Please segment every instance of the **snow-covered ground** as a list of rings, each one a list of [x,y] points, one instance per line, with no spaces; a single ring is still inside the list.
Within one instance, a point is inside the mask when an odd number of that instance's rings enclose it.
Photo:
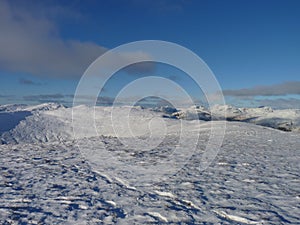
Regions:
[[[77,106],[76,112],[80,114],[80,121],[73,121],[80,126],[75,141],[72,125],[72,109],[55,104],[44,104],[39,106],[29,107],[22,105],[0,106],[1,140],[0,177],[0,224],[226,224],[300,224],[300,149],[299,110],[273,110],[269,108],[239,109],[228,106],[217,106],[210,111],[199,107],[197,115],[204,120],[195,120],[193,109],[182,109],[178,112],[165,108],[152,110],[135,107],[130,112],[130,116],[125,120],[122,114],[128,108],[120,107],[114,109],[114,126],[111,120],[112,107],[95,107]],[[173,154],[172,149],[179,144],[182,127],[188,140],[193,140],[195,132],[199,134],[199,140],[180,170],[161,180],[151,182],[131,170],[132,164],[144,171]],[[210,121],[210,116],[222,119],[225,110],[227,115],[226,132],[220,151],[210,166],[205,170],[200,170],[200,163],[210,134],[211,126],[221,126],[222,121]],[[113,162],[108,158],[95,167],[91,161],[84,157],[78,146],[84,146],[84,151],[98,150],[103,156],[112,154],[118,159]],[[268,128],[288,120],[292,121],[293,132],[285,132],[278,129]],[[140,149],[133,146],[143,146],[145,139],[158,144],[150,149]],[[170,167],[183,164],[179,151]],[[182,151],[189,152],[191,147],[188,142],[184,142]],[[90,124],[89,116],[95,115],[95,123]],[[188,120],[179,120],[175,118],[182,118]],[[264,125],[258,126],[252,123]],[[131,131],[126,130],[130,126]]]

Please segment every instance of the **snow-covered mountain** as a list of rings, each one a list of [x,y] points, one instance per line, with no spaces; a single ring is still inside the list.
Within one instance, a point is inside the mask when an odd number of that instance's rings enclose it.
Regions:
[[[300,131],[300,110],[286,109],[288,110],[274,110],[268,107],[260,108],[236,108],[228,105],[222,106],[216,105],[210,111],[204,107],[196,107],[185,109],[176,109],[169,107],[163,107],[151,109],[144,109],[138,106],[134,107],[130,112],[131,124],[135,133],[140,136],[144,135],[149,131],[147,127],[150,120],[155,117],[160,117],[169,126],[175,127],[182,123],[179,119],[190,121],[191,125],[193,120],[198,120],[203,123],[212,119],[217,120],[240,121],[274,128],[286,131]],[[54,103],[47,103],[36,106],[13,105],[2,107],[3,111],[0,114],[1,132],[0,132],[2,143],[29,143],[68,140],[73,139],[72,114],[72,108],[67,108],[62,105]],[[115,129],[112,125],[111,120],[112,107],[104,107],[100,106],[93,108],[82,105],[76,107],[76,112],[80,114],[79,126],[86,126],[85,132],[81,133],[79,137],[90,137],[94,136],[94,124],[87,124],[85,119],[91,117],[95,117],[98,135],[111,136],[116,136]],[[121,107],[114,107],[114,114],[121,114],[115,116],[116,125],[122,126],[125,119],[121,117],[122,113],[126,110],[126,106]],[[127,136],[128,133],[126,129],[121,135],[119,131],[117,136]],[[160,130],[154,128],[154,132]]]
[[[172,114],[176,118],[192,120],[196,119],[205,120],[211,120],[212,118],[215,120],[219,120],[238,121],[252,123],[263,126],[265,126],[286,131],[300,131],[300,109],[290,109],[276,110],[269,107],[249,108],[237,108],[232,106],[226,105],[215,105],[209,110],[204,107],[200,107],[187,109],[182,109]]]
[[[37,105],[29,106],[25,104],[16,104],[0,105],[0,112],[11,112],[28,111],[46,111],[55,110],[61,108],[66,108],[62,105],[57,103],[45,103]]]
[[[296,224],[300,222],[299,210],[300,202],[300,153],[299,110],[273,110],[269,108],[236,108],[229,106],[216,106],[210,110],[200,107],[185,109],[175,109],[164,107],[154,109],[132,108],[128,116],[128,107],[97,107],[77,106],[72,118],[72,108],[66,108],[57,104],[45,104],[37,106],[12,105],[0,107],[1,142],[0,175],[0,224]],[[206,170],[201,170],[200,165],[204,157],[212,126],[217,128],[223,124],[222,120],[226,119],[226,131],[222,146],[212,163]],[[289,119],[292,123],[292,132],[286,132],[278,125]],[[194,150],[192,144],[195,134],[199,134]],[[156,172],[166,176],[157,180]],[[72,123],[81,129],[73,129]],[[186,141],[180,142],[182,135]],[[86,157],[85,153],[90,153],[90,158]],[[178,152],[173,150],[180,145]],[[175,173],[169,173],[178,167]],[[103,159],[96,165],[98,159]],[[217,117],[217,121],[210,120]],[[168,164],[170,157],[172,161]]]

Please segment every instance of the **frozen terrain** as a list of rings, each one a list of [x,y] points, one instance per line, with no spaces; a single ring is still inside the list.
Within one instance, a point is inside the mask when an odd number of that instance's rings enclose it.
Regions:
[[[96,107],[95,112],[91,107],[77,106],[77,111],[81,116],[81,121],[74,121],[82,127],[76,134],[75,141],[72,125],[72,109],[55,104],[45,104],[37,106],[12,105],[0,107],[1,144],[0,173],[0,224],[300,224],[300,139],[299,126],[299,110],[273,110],[269,108],[243,109],[226,106],[217,106],[210,111],[199,107],[195,118],[195,109],[182,109],[176,112],[166,108],[152,110],[136,107],[131,110],[130,117],[125,121],[122,112],[127,111],[126,107],[114,108],[115,124],[111,124],[112,107]],[[169,156],[173,147],[178,145],[181,126],[188,128],[185,135],[192,139],[195,133],[199,133],[199,140],[189,159],[178,172],[157,182],[141,185],[142,178],[131,172],[130,165],[136,165],[142,170],[156,164],[161,159]],[[203,172],[198,168],[210,133],[211,125],[219,126],[223,121],[210,121],[210,117],[216,117],[220,120],[226,119],[226,132],[221,149],[212,164]],[[91,162],[84,157],[78,147],[83,143],[86,150],[92,151],[96,149],[104,155],[113,153],[117,160],[110,167],[111,161],[107,160],[102,162],[103,167],[94,167]],[[123,142],[131,145],[140,146],[144,137],[150,137],[151,141],[160,143],[152,149],[128,148]],[[292,122],[291,129],[283,129],[286,120]],[[95,124],[90,124],[87,117],[95,115]],[[174,166],[181,163],[182,157],[175,157]],[[187,141],[183,146],[188,151],[191,147]],[[227,118],[221,118],[225,110]],[[140,137],[141,142],[137,141],[136,137]],[[126,129],[129,124],[131,132]],[[286,132],[281,130],[290,130],[294,132]],[[95,137],[95,127],[98,133]]]
[[[204,107],[200,107],[187,109],[182,109],[177,112],[173,113],[172,112],[172,116],[177,118],[184,119],[195,120],[193,119],[209,120],[212,118],[221,120],[225,119],[229,121],[238,121],[252,123],[263,126],[271,127],[277,129],[285,131],[300,131],[300,110],[294,109],[286,109],[276,110],[269,107],[249,108],[238,108],[228,105],[217,105],[212,107],[210,111]],[[226,115],[224,118],[224,114]]]

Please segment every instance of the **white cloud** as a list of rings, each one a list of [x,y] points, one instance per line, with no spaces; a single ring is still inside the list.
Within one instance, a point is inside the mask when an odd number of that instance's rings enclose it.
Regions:
[[[8,72],[20,72],[27,73],[39,76],[60,77],[80,77],[87,68],[93,61],[107,50],[107,49],[92,42],[83,42],[76,40],[65,40],[60,37],[58,29],[55,23],[49,19],[51,16],[41,16],[41,13],[34,13],[27,9],[20,7],[12,7],[7,1],[0,1],[0,70]],[[135,54],[126,56],[127,58],[138,57],[146,57],[139,52]],[[149,67],[143,66],[135,69],[149,69]],[[44,8],[40,10],[46,10]]]
[[[23,72],[36,75],[55,76],[60,77],[62,76],[67,77],[80,76],[88,65],[97,57],[105,52],[106,49],[94,43],[85,42],[81,42],[74,40],[67,40],[65,41],[60,38],[55,24],[46,18],[36,18],[27,11],[20,9],[13,9],[6,1],[0,1],[0,26],[1,30],[0,41],[0,65],[1,69],[11,72]]]

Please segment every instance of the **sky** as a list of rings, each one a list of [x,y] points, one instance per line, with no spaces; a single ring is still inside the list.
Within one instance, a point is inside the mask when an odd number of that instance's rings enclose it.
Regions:
[[[194,0],[122,0],[100,1],[92,0],[82,1],[50,0],[42,1],[0,0],[0,104],[20,103],[33,104],[50,101],[70,105],[80,78],[91,63],[104,53],[120,45],[135,41],[148,40],[162,40],[182,45],[197,54],[212,70],[222,89],[227,103],[242,107],[248,107],[266,105],[276,108],[300,108],[300,0],[251,0],[230,0],[226,1],[216,0],[198,1]],[[123,87],[141,76],[161,76],[178,83],[195,99],[201,99],[202,92],[185,73],[169,65],[153,63],[145,66],[134,66],[117,72],[109,81],[99,97],[111,101]],[[137,52],[127,56],[126,60],[145,56]]]

